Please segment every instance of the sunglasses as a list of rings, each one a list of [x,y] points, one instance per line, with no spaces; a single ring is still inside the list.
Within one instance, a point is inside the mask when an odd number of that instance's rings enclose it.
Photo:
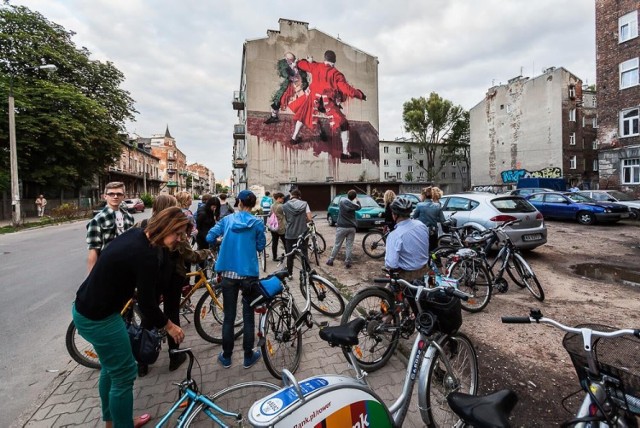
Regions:
[[[124,195],[124,193],[117,192],[108,192],[110,193],[106,193],[106,195],[113,198],[118,197],[123,197]]]

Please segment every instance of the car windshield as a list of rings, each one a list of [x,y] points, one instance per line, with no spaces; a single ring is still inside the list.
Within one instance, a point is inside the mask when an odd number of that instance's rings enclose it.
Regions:
[[[380,205],[371,197],[367,195],[358,195],[357,199],[361,202],[361,207],[371,207],[380,208]]]
[[[531,212],[535,212],[536,208],[532,206],[529,202],[521,198],[502,198],[498,199],[491,200],[492,205],[502,213],[512,213]]]
[[[609,191],[608,193],[616,199],[620,201],[633,201],[633,197],[632,199],[629,195],[620,191],[612,190],[614,191]]]
[[[595,200],[589,197],[576,193],[568,193],[570,194],[566,194],[566,195],[571,201],[576,202],[595,202]]]

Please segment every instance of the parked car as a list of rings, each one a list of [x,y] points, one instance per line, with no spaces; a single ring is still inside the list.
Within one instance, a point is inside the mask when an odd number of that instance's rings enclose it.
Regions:
[[[127,210],[131,213],[142,212],[145,210],[145,206],[143,201],[141,199],[137,198],[134,198],[130,199],[125,199],[124,202],[126,204]]]
[[[358,194],[357,197],[361,204],[362,208],[356,212],[356,218],[357,228],[369,228],[382,225],[384,222],[384,210],[371,196],[364,194]],[[335,226],[337,222],[340,200],[348,196],[345,194],[341,194],[334,197],[327,210],[327,220],[330,226]]]
[[[520,196],[510,195],[497,195],[490,193],[470,192],[465,193],[446,195],[441,200],[445,217],[448,218],[455,213],[454,217],[458,226],[467,226],[480,231],[495,227],[505,222],[516,219],[522,220],[506,230],[510,238],[519,249],[533,249],[547,242],[547,231],[542,214],[532,205]]]
[[[397,194],[396,197],[402,197],[406,198],[411,201],[412,207],[412,209],[415,209],[416,205],[420,202],[422,202],[421,195],[422,194],[416,193],[403,193],[401,194]]]
[[[104,209],[105,205],[106,207],[106,202],[105,200],[101,200],[94,205],[92,211],[92,215],[94,216]]]
[[[640,200],[632,198],[632,197],[625,193],[617,190],[586,190],[577,192],[577,193],[594,199],[601,202],[613,202],[630,207],[630,217],[636,220],[640,220]]]
[[[508,194],[521,196],[525,197],[532,194],[536,193],[547,192],[552,192],[556,191],[556,190],[548,188],[519,188],[508,192]]]
[[[578,193],[566,192],[547,192],[545,193],[538,193],[528,196],[527,200],[541,212],[546,218],[569,219],[577,220],[580,224],[590,225],[600,222],[616,222],[624,218],[630,218],[630,213],[629,208],[623,205],[609,202],[600,202]]]

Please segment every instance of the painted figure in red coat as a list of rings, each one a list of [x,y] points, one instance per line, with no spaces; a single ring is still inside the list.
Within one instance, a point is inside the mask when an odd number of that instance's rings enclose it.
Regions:
[[[322,112],[329,120],[332,133],[339,130],[342,144],[342,157],[347,158],[351,157],[348,147],[349,139],[349,125],[346,117],[341,109],[341,103],[349,98],[355,98],[366,101],[366,95],[360,90],[355,88],[349,84],[343,74],[335,68],[336,54],[331,50],[327,50],[324,54],[324,62],[315,62],[311,59],[307,60],[302,59],[297,62],[298,69],[306,72],[312,76],[307,95],[299,98],[289,104],[289,108],[293,111],[296,122],[291,142],[296,145],[300,141],[298,136],[303,124],[311,129],[320,128],[320,137],[324,142],[329,138],[319,124],[318,118]]]

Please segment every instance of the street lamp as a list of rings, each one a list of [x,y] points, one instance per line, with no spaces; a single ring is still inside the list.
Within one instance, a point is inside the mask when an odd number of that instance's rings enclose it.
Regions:
[[[13,90],[13,75],[10,75],[10,87],[8,103],[9,113],[9,129],[10,151],[11,194],[12,200],[12,226],[19,226],[22,222],[20,198],[18,170],[15,125],[15,112]],[[32,69],[39,69],[49,71],[53,71],[57,70],[57,66],[50,64],[49,64],[29,68]]]

